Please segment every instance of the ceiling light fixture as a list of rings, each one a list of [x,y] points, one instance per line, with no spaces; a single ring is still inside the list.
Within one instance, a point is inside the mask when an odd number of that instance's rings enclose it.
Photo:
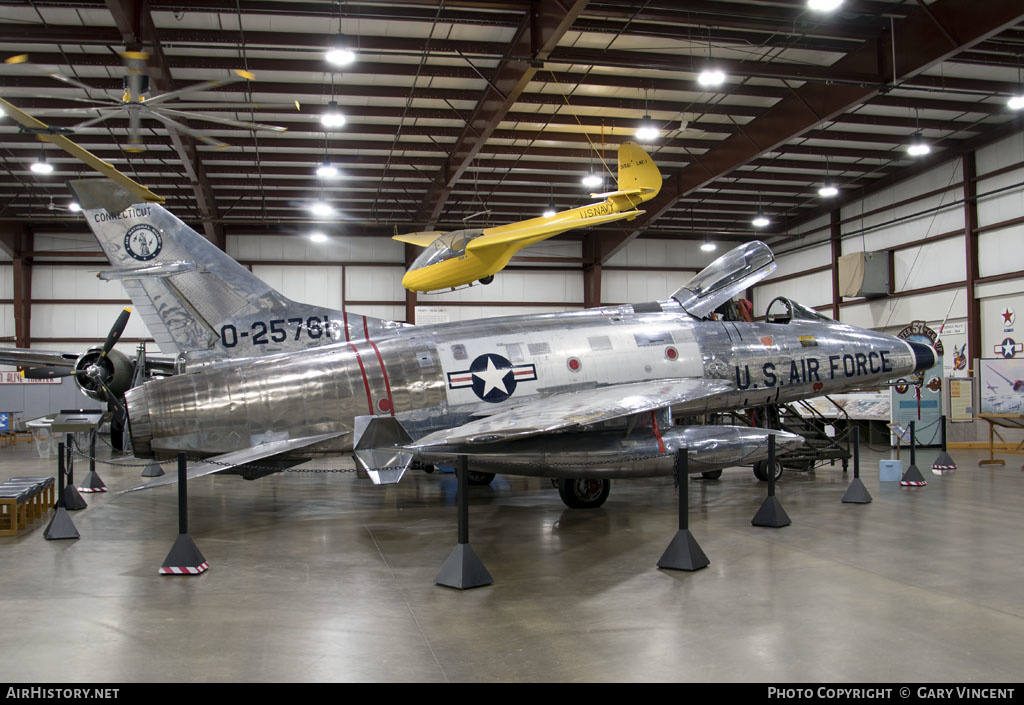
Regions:
[[[312,242],[317,243],[325,243],[328,239],[327,235],[322,232],[317,231],[310,233],[309,238]]]
[[[929,154],[931,150],[930,145],[922,139],[921,135],[918,133],[913,139],[910,145],[907,146],[906,151],[911,156],[921,156]]]
[[[660,135],[660,131],[655,126],[650,116],[646,114],[635,132],[635,137],[644,142],[650,142],[657,139]]]
[[[321,201],[313,203],[310,207],[310,211],[314,216],[321,217],[327,217],[333,215],[335,211],[328,203]]]
[[[721,85],[726,81],[726,76],[724,72],[718,69],[708,69],[701,72],[698,76],[698,82],[701,86],[710,87],[716,87]]]
[[[550,207],[543,212],[543,217],[548,218],[554,217],[557,213],[555,209]]]
[[[48,174],[52,173],[54,169],[53,165],[46,161],[45,153],[41,151],[38,160],[30,165],[30,170],[35,173],[40,174]]]
[[[838,195],[839,191],[837,187],[833,185],[830,181],[826,181],[823,186],[818,189],[819,196],[826,198],[831,198]]]
[[[76,202],[71,202],[68,206],[68,210],[72,212],[80,212],[82,209],[80,205]]]
[[[357,56],[352,48],[352,44],[344,34],[339,33],[332,45],[325,53],[325,60],[329,63],[336,66],[346,66],[352,64]]]
[[[759,214],[750,222],[756,227],[765,227],[769,225],[771,221],[763,214]]]
[[[1022,90],[1010,97],[1007,102],[1008,107],[1013,110],[1019,110],[1024,108],[1024,90]]]
[[[320,121],[323,126],[329,128],[343,127],[346,123],[346,119],[344,115],[340,110],[337,101],[331,100],[328,104],[327,109],[322,113]]]
[[[592,172],[583,177],[582,184],[589,187],[595,187],[600,185],[604,182],[601,176],[593,172]]]
[[[705,238],[704,242],[700,246],[701,251],[706,252],[711,252],[716,250],[717,246],[715,243],[711,242]]]
[[[330,163],[329,159],[325,159],[316,169],[316,175],[321,178],[330,179],[336,178],[339,174],[339,170]]]
[[[808,0],[807,7],[811,10],[822,12],[832,12],[842,5],[843,0]]]

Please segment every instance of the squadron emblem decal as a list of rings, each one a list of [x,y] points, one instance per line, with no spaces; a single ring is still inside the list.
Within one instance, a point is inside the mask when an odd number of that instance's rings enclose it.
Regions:
[[[537,380],[536,367],[532,364],[514,365],[503,356],[492,353],[477,356],[471,364],[469,370],[448,373],[448,389],[458,389],[470,387],[479,398],[489,403],[499,403],[511,397],[519,383]]]
[[[162,249],[162,237],[152,226],[141,224],[128,229],[124,241],[124,248],[129,255],[138,261],[148,261],[156,257]]]

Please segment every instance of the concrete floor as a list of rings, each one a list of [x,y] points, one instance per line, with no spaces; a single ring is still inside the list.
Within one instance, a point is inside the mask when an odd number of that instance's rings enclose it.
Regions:
[[[455,476],[412,472],[399,486],[376,487],[352,474],[280,474],[249,483],[235,477],[208,477],[190,483],[191,533],[212,568],[199,577],[161,577],[156,573],[177,535],[176,488],[124,495],[88,495],[89,509],[71,514],[83,538],[76,541],[44,541],[45,519],[17,537],[0,537],[0,605],[6,635],[0,646],[0,680],[21,682],[258,681],[560,681],[925,682],[1020,681],[1024,631],[1024,473],[1011,455],[1005,468],[979,469],[979,451],[953,451],[961,470],[939,478],[928,470],[935,453],[925,450],[917,459],[930,484],[919,490],[878,483],[878,454],[864,452],[863,477],[875,501],[867,506],[839,502],[849,482],[837,467],[786,476],[778,495],[794,524],[778,531],[749,525],[766,492],[747,467],[727,470],[720,481],[690,481],[691,529],[712,563],[696,573],[661,571],[655,565],[676,530],[676,500],[670,479],[615,482],[608,504],[596,511],[566,510],[548,481],[499,476],[491,488],[473,488],[470,543],[496,579],[492,586],[462,592],[432,584],[456,541]],[[24,445],[0,450],[0,477],[52,472],[56,461],[41,461]],[[112,490],[136,484],[141,469],[98,467]],[[309,465],[340,467],[350,461],[334,459]]]

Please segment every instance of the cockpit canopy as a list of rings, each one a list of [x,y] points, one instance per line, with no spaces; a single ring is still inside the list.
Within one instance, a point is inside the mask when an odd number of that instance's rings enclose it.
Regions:
[[[448,232],[442,234],[422,251],[410,267],[410,271],[423,268],[437,263],[463,255],[469,242],[483,234],[483,229],[464,229]]]
[[[689,313],[699,318],[707,315],[724,303],[770,274],[777,267],[773,253],[765,243],[758,241],[753,241],[739,246],[721,256],[697,274],[671,296]]]
[[[804,305],[785,297],[776,297],[769,304],[766,310],[766,322],[787,324],[794,320],[825,321],[833,320]]]

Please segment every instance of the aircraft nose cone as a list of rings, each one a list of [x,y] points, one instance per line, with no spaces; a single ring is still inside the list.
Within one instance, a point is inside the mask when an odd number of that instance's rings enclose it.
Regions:
[[[907,341],[910,346],[915,359],[914,373],[925,371],[931,368],[937,363],[938,357],[934,348],[925,344]]]

